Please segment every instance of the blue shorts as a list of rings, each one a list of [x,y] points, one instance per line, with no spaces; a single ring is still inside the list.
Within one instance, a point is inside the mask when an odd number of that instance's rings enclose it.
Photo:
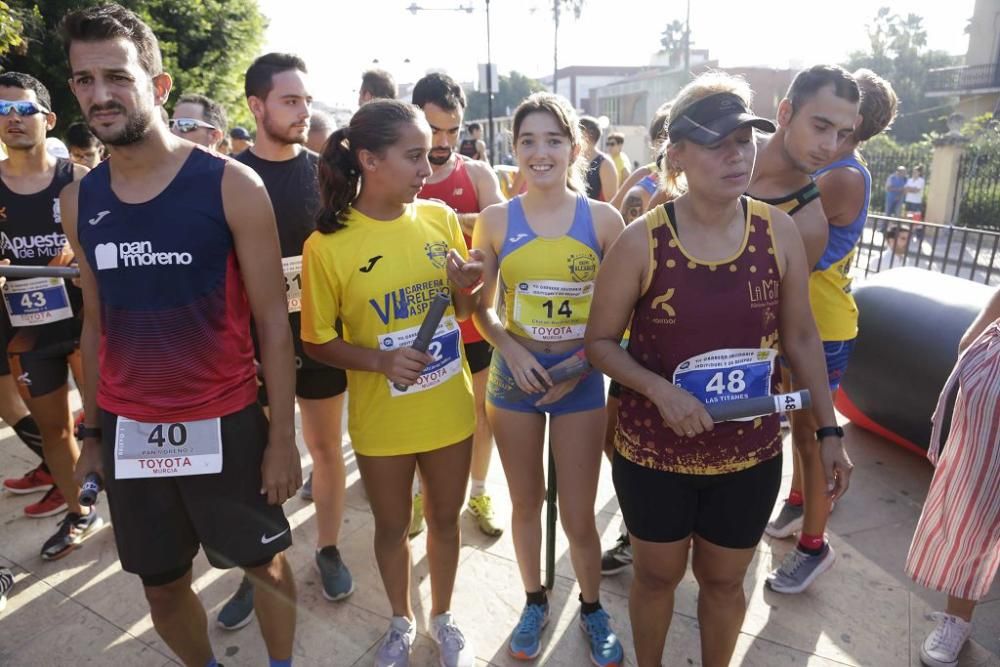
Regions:
[[[605,394],[603,376],[599,371],[592,370],[580,380],[575,388],[568,394],[555,403],[539,406],[534,405],[544,394],[534,394],[522,399],[507,400],[506,394],[517,387],[516,383],[506,362],[498,351],[494,350],[489,373],[486,400],[495,407],[518,412],[559,415],[586,411],[605,407]],[[550,368],[574,355],[579,349],[557,354],[533,353],[540,365],[546,368]]]
[[[847,367],[850,356],[856,344],[856,339],[842,341],[824,341],[823,345],[830,391],[838,390]],[[781,361],[782,367],[789,368],[786,358],[782,355]]]

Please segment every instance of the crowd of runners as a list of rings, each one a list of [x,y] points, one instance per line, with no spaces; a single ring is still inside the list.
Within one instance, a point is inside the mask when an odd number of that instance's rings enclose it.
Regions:
[[[62,559],[110,518],[122,568],[141,577],[155,630],[185,666],[216,666],[204,608],[192,588],[192,561],[200,547],[216,568],[240,567],[246,574],[215,620],[228,631],[258,619],[272,667],[292,664],[297,590],[285,553],[294,537],[281,505],[296,493],[316,503],[315,563],[326,600],[348,599],[355,583],[337,547],[346,498],[341,419],[348,390],[347,430],[375,522],[374,552],[392,618],[374,660],[379,667],[407,666],[417,624],[411,607],[410,538],[425,530],[431,589],[430,630],[444,666],[473,665],[475,652],[451,603],[460,553],[459,517],[464,507],[489,537],[503,534],[486,482],[495,441],[512,503],[510,530],[526,597],[508,646],[512,657],[531,661],[543,651],[549,608],[541,573],[544,440],[547,431],[557,473],[559,514],[580,591],[579,622],[594,665],[621,666],[624,649],[599,595],[601,578],[634,568],[629,610],[636,659],[642,667],[661,664],[677,586],[691,564],[699,588],[698,617],[704,665],[728,665],[743,621],[745,572],[764,533],[798,543],[765,583],[776,593],[800,594],[836,561],[824,530],[836,500],[848,490],[852,467],[832,405],[859,329],[848,273],[868,212],[872,181],[858,148],[892,124],[897,101],[890,84],[871,71],[819,65],[797,74],[773,121],[753,115],[747,82],[724,73],[701,74],[658,109],[650,125],[650,163],[630,171],[622,140],[554,94],[535,93],[512,116],[517,196],[506,199],[476,127],[464,137],[466,94],[447,74],[428,74],[413,87],[412,104],[399,101],[389,73],[366,72],[357,110],[345,128],[314,108],[307,65],[293,54],[267,53],[245,72],[246,101],[257,128],[229,128],[222,105],[193,92],[172,100],[156,37],[136,15],[115,4],[71,12],[62,23],[72,91],[86,120],[64,132],[68,158],[46,149],[55,122],[47,83],[17,72],[0,73],[0,254],[5,265],[79,268],[79,277],[6,278],[0,362],[0,416],[39,459],[37,468],[2,483],[10,494],[45,493],[23,511],[30,518],[62,515],[57,531],[40,546],[41,559]],[[779,501],[783,450],[780,417],[773,413],[714,423],[706,405],[808,389],[813,407],[789,413],[794,474],[790,496]],[[623,519],[619,541],[601,552],[594,505],[603,456],[609,459]],[[927,664],[953,664],[944,650],[969,634],[947,613],[923,647]],[[426,314],[442,294],[448,304],[426,346],[414,346]],[[81,485],[97,475],[107,506],[80,504]],[[296,404],[312,468],[304,481],[294,421]],[[997,561],[975,570],[979,598],[988,590]],[[84,408],[74,419],[70,387],[79,390]],[[11,589],[11,573],[0,570],[0,595]]]

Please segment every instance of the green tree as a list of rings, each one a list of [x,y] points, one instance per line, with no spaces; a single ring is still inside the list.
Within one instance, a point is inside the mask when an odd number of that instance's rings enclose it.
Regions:
[[[499,90],[494,96],[493,105],[494,116],[499,117],[510,115],[514,109],[524,98],[537,91],[545,90],[544,86],[536,80],[514,71],[508,76],[500,75],[498,84]],[[487,97],[486,93],[472,91],[467,96],[467,106],[465,116],[469,119],[479,119],[487,117]]]
[[[660,42],[661,46],[660,53],[666,53],[670,54],[679,53],[684,49],[684,38],[685,28],[684,23],[679,20],[674,20],[666,26],[661,35]]]
[[[12,51],[16,51],[23,48],[25,43],[22,35],[24,28],[23,22],[20,18],[20,13],[13,10],[7,3],[0,0],[0,56]]]
[[[121,4],[133,10],[151,26],[159,41],[165,69],[175,81],[167,108],[181,95],[188,92],[205,94],[223,104],[233,124],[253,124],[243,94],[243,75],[262,45],[266,20],[260,12],[256,0],[186,0],[182,3],[171,0],[121,0]],[[53,99],[53,109],[59,118],[58,131],[82,118],[79,107],[66,82],[69,75],[68,64],[58,30],[60,21],[67,13],[85,6],[100,4],[101,0],[46,0],[40,3],[29,0],[9,0],[16,16],[23,22],[24,48],[0,55],[0,64],[7,70],[23,71],[39,78],[49,89]]]
[[[919,141],[931,131],[944,131],[944,121],[950,112],[946,98],[928,98],[925,93],[929,69],[956,65],[959,59],[942,51],[927,49],[927,36],[922,17],[915,14],[902,15],[894,13],[887,7],[881,7],[866,28],[869,44],[868,50],[851,53],[845,65],[851,71],[862,67],[870,69],[890,81],[899,99],[899,116],[890,131],[897,141],[904,144]]]

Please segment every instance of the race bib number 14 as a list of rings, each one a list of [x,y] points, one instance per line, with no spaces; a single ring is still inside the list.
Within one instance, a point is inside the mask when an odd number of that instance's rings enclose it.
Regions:
[[[687,391],[706,405],[771,395],[773,364],[777,352],[772,349],[723,349],[697,355],[682,362],[675,369],[673,383]],[[752,421],[752,417],[740,421]]]

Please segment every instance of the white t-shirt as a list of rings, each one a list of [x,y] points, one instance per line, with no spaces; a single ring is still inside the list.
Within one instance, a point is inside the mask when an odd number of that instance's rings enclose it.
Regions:
[[[917,178],[911,178],[907,180],[906,185],[907,188],[917,188],[917,190],[912,192],[906,192],[904,201],[908,203],[913,203],[918,204],[922,202],[923,192],[925,185],[925,180],[922,176]]]

